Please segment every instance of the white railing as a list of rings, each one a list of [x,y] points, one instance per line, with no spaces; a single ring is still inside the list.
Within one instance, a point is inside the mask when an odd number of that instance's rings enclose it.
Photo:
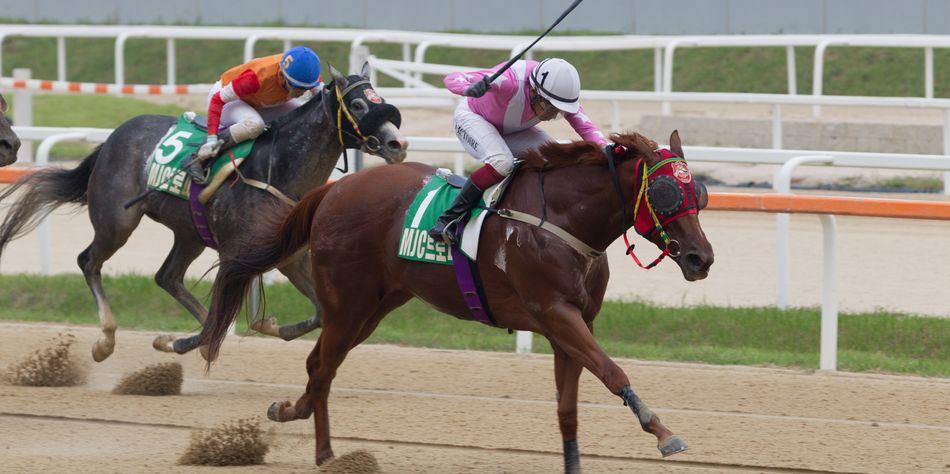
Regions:
[[[938,155],[916,155],[846,152],[819,152],[803,150],[787,150],[699,147],[686,146],[684,151],[691,162],[760,164],[781,165],[773,184],[775,191],[782,193],[789,193],[792,172],[800,166],[827,166],[892,169],[907,169],[950,172],[950,156]],[[43,127],[15,127],[14,131],[23,138],[42,141],[37,154],[37,164],[45,164],[53,144],[65,141],[101,142],[107,138],[111,130],[90,128],[86,129]],[[821,215],[825,250],[824,257],[822,308],[823,314],[837,314],[837,263],[835,250],[837,238],[834,217]],[[777,257],[779,294],[778,307],[788,307],[788,291],[790,268],[789,249],[790,233],[787,214],[777,214],[776,240],[778,244]],[[408,137],[412,151],[455,153],[458,160],[462,160],[464,149],[455,138]],[[48,275],[50,266],[50,243],[49,230],[45,223],[40,225],[41,268],[43,273]],[[531,351],[531,333],[519,333],[516,344],[517,352]],[[824,348],[821,367],[826,370],[831,363]],[[823,348],[828,344],[823,338]],[[455,168],[461,168],[458,161]]]
[[[67,60],[66,38],[86,37],[114,39],[115,84],[125,84],[125,44],[129,38],[166,39],[166,85],[176,84],[176,64],[175,43],[176,39],[225,40],[244,40],[244,59],[253,58],[256,44],[260,40],[282,40],[286,48],[293,41],[318,41],[349,42],[351,46],[350,71],[358,69],[358,55],[352,54],[369,42],[402,44],[402,60],[422,64],[430,47],[447,47],[517,52],[535,38],[529,36],[460,34],[427,32],[317,28],[218,27],[163,26],[153,25],[133,26],[63,25],[0,25],[0,65],[3,40],[10,37],[49,37],[57,39],[57,80],[66,82]],[[703,47],[782,47],[786,49],[788,94],[797,94],[795,47],[814,47],[813,95],[821,95],[826,48],[830,46],[923,48],[925,52],[924,70],[925,82],[925,97],[933,97],[933,48],[950,48],[950,36],[944,35],[728,35],[660,36],[617,35],[613,36],[548,36],[534,47],[534,51],[596,51],[652,49],[654,53],[654,92],[673,92],[674,55],[678,49]],[[669,112],[669,104],[664,104],[664,112]]]

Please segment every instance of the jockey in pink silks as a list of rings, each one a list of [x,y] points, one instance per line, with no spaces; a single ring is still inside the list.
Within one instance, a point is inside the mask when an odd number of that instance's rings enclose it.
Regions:
[[[582,139],[597,143],[606,148],[608,142],[597,126],[592,123],[579,103],[580,82],[577,70],[564,59],[550,58],[540,62],[520,60],[493,82],[488,82],[490,76],[502,66],[468,73],[453,73],[444,78],[445,85],[453,93],[470,97],[458,105],[454,114],[454,129],[463,146],[470,155],[485,164],[471,175],[452,204],[429,231],[430,236],[450,244],[456,243],[453,228],[458,219],[478,203],[485,189],[501,181],[513,171],[514,157],[554,139],[536,126],[539,122],[552,120],[562,114]]]

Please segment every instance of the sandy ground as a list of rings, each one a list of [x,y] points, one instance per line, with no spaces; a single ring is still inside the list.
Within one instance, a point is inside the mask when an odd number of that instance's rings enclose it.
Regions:
[[[950,472],[950,380],[833,373],[620,360],[641,396],[692,449],[667,460],[660,459],[651,437],[638,429],[631,413],[587,372],[582,376],[579,438],[586,472]],[[36,388],[0,386],[0,455],[5,472],[167,472],[187,445],[190,428],[211,427],[235,417],[262,416],[270,402],[299,396],[304,382],[303,362],[312,344],[248,337],[229,340],[219,362],[207,376],[197,355],[177,357],[151,350],[152,333],[119,332],[116,352],[108,361],[94,366],[88,385],[70,388]],[[551,358],[547,356],[419,349],[367,344],[354,350],[340,369],[329,400],[336,454],[364,448],[375,454],[385,472],[557,472],[561,467]],[[186,380],[181,397],[116,396],[109,393],[120,376],[151,363],[176,359],[184,363]],[[0,368],[19,359],[64,329],[77,335],[83,359],[97,332],[91,328],[0,323]],[[274,430],[276,444],[263,469],[281,472],[313,471],[312,425],[308,422],[264,425]]]

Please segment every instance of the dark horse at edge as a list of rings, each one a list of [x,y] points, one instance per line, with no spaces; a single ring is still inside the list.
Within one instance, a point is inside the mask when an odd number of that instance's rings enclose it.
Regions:
[[[12,130],[12,124],[9,118],[5,115],[9,106],[1,94],[0,96],[0,167],[6,166],[15,162],[17,158],[17,154],[21,144],[20,140]]]
[[[93,359],[101,362],[114,351],[116,322],[102,286],[101,267],[124,244],[145,215],[174,231],[174,245],[154,279],[203,325],[208,312],[183,284],[186,270],[205,248],[193,222],[188,201],[155,191],[126,210],[123,206],[146,191],[146,161],[156,145],[178,118],[159,115],[140,115],[118,127],[106,141],[72,170],[46,169],[23,178],[0,195],[0,202],[22,189],[24,194],[10,209],[0,226],[0,251],[11,240],[33,229],[42,217],[63,204],[87,205],[95,234],[92,243],[78,256],[78,263],[95,298],[103,335],[92,348]],[[366,65],[360,75],[344,76],[330,66],[333,81],[323,91],[293,111],[275,120],[259,138],[239,171],[246,177],[268,183],[295,199],[326,182],[344,149],[360,149],[383,158],[388,163],[403,161],[408,143],[399,133],[400,113],[394,106],[378,99],[369,82]],[[279,201],[270,193],[238,183],[232,186],[223,185],[206,204],[205,214],[218,244],[219,260],[225,262],[238,255],[240,237],[255,233],[266,221],[264,213],[271,212]],[[291,340],[321,325],[321,314],[306,257],[303,253],[277,267],[314,304],[315,312],[307,321],[264,332]],[[157,339],[153,345],[160,350],[172,352],[169,338]],[[263,321],[255,321],[255,328],[264,328]],[[336,97],[343,92],[342,102]],[[342,130],[336,126],[339,118]]]
[[[627,149],[612,167],[598,145],[586,141],[565,145],[549,144],[528,155],[498,207],[545,217],[595,250],[585,255],[556,235],[534,225],[493,216],[485,221],[477,259],[489,307],[501,327],[538,333],[548,339],[553,349],[559,424],[563,441],[566,472],[580,472],[577,438],[578,378],[585,367],[634,411],[642,429],[654,435],[664,457],[685,450],[687,445],[663,424],[633,390],[626,374],[599,346],[593,336],[593,322],[601,308],[609,275],[608,261],[603,252],[645,212],[648,197],[639,192],[661,182],[644,170],[658,169],[681,178],[683,183],[695,183],[688,173],[678,135],[674,131],[669,152],[679,159],[662,159],[655,143],[639,135],[614,135],[612,139]],[[314,417],[316,462],[320,464],[332,458],[327,402],[331,383],[347,352],[368,338],[385,315],[415,297],[458,319],[473,320],[460,292],[451,266],[415,262],[396,257],[402,226],[412,199],[434,172],[433,168],[414,162],[362,171],[310,192],[282,222],[275,213],[240,257],[222,263],[214,284],[208,323],[200,334],[175,341],[191,348],[207,344],[211,356],[216,354],[254,277],[309,247],[318,296],[325,309],[323,330],[305,365],[309,378],[305,393],[295,402],[274,403],[267,412],[270,419],[281,422]],[[663,223],[669,242],[646,230],[642,233],[663,250],[677,247],[671,256],[689,282],[705,278],[715,257],[697,218],[705,190],[699,185],[685,184],[681,212]]]

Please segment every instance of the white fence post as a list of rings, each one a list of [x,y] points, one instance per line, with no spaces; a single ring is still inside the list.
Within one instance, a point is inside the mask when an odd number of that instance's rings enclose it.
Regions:
[[[66,48],[65,37],[61,36],[57,36],[57,77],[59,81],[66,81],[67,74],[66,61]]]
[[[369,47],[362,45],[351,47],[349,61],[349,74],[358,74],[360,71],[363,64],[368,61],[369,55]],[[374,80],[370,80],[374,87],[379,86]],[[375,76],[375,73],[371,71],[371,76]],[[408,87],[405,83],[403,87]]]
[[[786,46],[786,55],[788,82],[788,94],[793,95],[797,95],[797,77],[796,62],[794,46]]]
[[[934,98],[934,54],[933,47],[925,47],[925,98]]]
[[[944,109],[943,132],[943,149],[944,155],[950,156],[950,109]],[[950,195],[950,172],[944,172],[943,176],[944,186],[944,195]]]
[[[175,38],[167,38],[166,43],[166,81],[167,85],[172,86],[176,84],[176,57]]]
[[[516,353],[523,354],[527,354],[532,352],[532,345],[533,333],[529,331],[516,331]]]
[[[823,241],[824,257],[822,287],[822,299],[820,349],[820,370],[836,371],[836,365],[838,326],[837,296],[836,291],[837,281],[836,226],[835,215],[820,215],[823,231]]]
[[[13,123],[17,126],[33,126],[33,105],[32,100],[33,94],[31,91],[23,89],[16,89],[13,93]],[[18,152],[18,162],[33,162],[33,156],[32,141],[22,141],[21,146]],[[31,79],[31,69],[25,68],[18,68],[13,70],[13,79]]]
[[[789,308],[790,294],[790,215],[786,213],[776,213],[776,247],[778,280],[777,285],[777,307],[783,310]],[[800,156],[788,159],[776,173],[773,184],[773,189],[779,193],[790,194],[792,172],[800,165],[805,163],[830,162],[834,159],[826,155],[817,155],[813,156]]]

